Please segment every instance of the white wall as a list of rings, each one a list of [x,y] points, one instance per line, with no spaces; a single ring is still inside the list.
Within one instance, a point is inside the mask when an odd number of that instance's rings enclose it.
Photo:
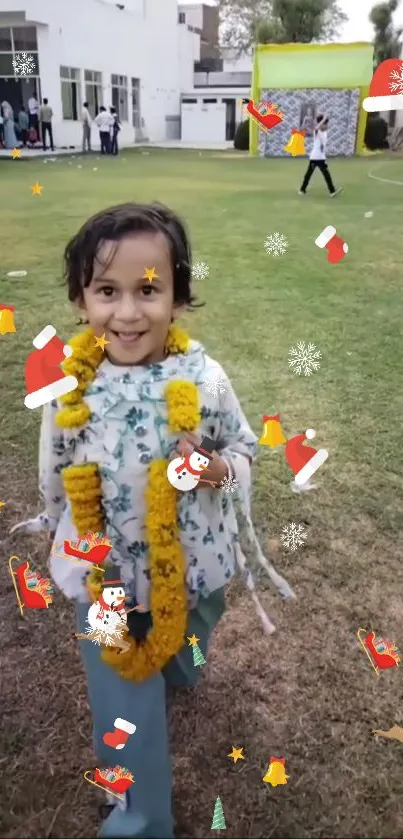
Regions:
[[[193,89],[194,73],[194,62],[200,61],[200,35],[188,31],[186,23],[178,25],[179,45],[179,72],[181,83],[181,90]]]
[[[128,77],[128,122],[122,122],[122,130],[119,136],[120,143],[125,145],[134,143],[134,130],[132,123],[131,77],[140,78],[140,111],[145,123],[144,133],[153,143],[166,139],[166,116],[180,116],[181,74],[191,82],[193,75],[193,60],[197,59],[197,36],[177,24],[177,0],[129,0],[131,10],[120,10],[108,0],[25,0],[26,21],[37,22],[39,60],[42,97],[47,97],[54,111],[53,130],[56,145],[81,145],[82,128],[80,122],[63,120],[61,94],[60,65],[81,69],[81,102],[85,100],[84,69],[103,72],[104,104],[107,108],[111,103],[111,73]],[[7,0],[7,7],[11,12],[21,10],[21,0]],[[10,24],[21,24],[21,18],[10,16]],[[93,127],[94,139],[98,139],[96,131]]]
[[[178,10],[181,12],[185,12],[186,18],[186,25],[190,25],[198,28],[202,30],[203,26],[203,10],[202,3],[194,5],[179,3]]]
[[[223,72],[252,72],[253,62],[253,57],[252,53],[246,53],[237,58],[235,56],[235,51],[228,49],[222,49],[221,52],[223,60]]]
[[[182,103],[182,119],[181,123],[182,129],[181,138],[183,142],[194,143],[202,142],[213,143],[218,143],[225,142],[226,114],[226,109],[224,104],[207,104],[203,106],[201,101],[196,104],[186,104]]]

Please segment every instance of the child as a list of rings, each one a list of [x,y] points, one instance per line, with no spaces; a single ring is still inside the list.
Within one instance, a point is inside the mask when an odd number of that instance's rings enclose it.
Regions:
[[[210,634],[225,610],[224,587],[234,575],[236,563],[243,571],[258,612],[269,632],[274,628],[260,606],[241,546],[232,495],[221,490],[221,481],[233,477],[239,482],[238,497],[257,556],[284,597],[294,597],[292,590],[265,559],[255,536],[249,513],[250,463],[256,452],[256,440],[228,379],[225,393],[213,395],[202,384],[208,379],[226,376],[220,365],[173,323],[183,311],[196,305],[191,289],[191,251],[184,226],[174,213],[160,205],[123,204],[102,211],[87,221],[65,248],[65,271],[69,298],[82,311],[90,326],[70,341],[74,353],[64,364],[65,373],[74,371],[79,383],[77,390],[44,407],[40,443],[40,488],[46,500],[46,513],[20,526],[33,533],[46,524],[55,535],[50,567],[54,581],[77,605],[77,633],[84,633],[90,602],[101,594],[100,571],[89,571],[63,557],[63,540],[73,541],[91,531],[106,534],[113,546],[110,557],[115,565],[116,584],[123,582],[129,609],[141,604],[145,612],[128,612],[130,651],[122,652],[84,640],[80,641],[94,726],[94,742],[99,768],[115,765],[117,753],[102,738],[119,719],[138,727],[117,757],[136,780],[121,803],[113,799],[101,835],[105,837],[149,837],[171,839],[173,832],[171,805],[171,771],[165,702],[165,683],[176,686],[194,685],[199,675],[187,639],[195,635],[205,657]],[[205,477],[216,485],[200,484],[195,491],[179,492],[167,480],[166,470],[181,443],[186,454],[204,437],[210,437],[216,446]],[[105,351],[96,345],[104,337]]]
[[[336,189],[333,183],[326,160],[327,129],[328,125],[328,118],[320,114],[317,118],[309,164],[305,174],[303,182],[298,195],[306,195],[306,190],[313,173],[316,167],[320,169],[328,187],[331,198],[341,192],[342,188]]]

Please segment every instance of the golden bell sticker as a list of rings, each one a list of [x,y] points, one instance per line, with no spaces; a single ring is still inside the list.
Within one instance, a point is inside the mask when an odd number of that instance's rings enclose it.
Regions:
[[[285,758],[281,758],[271,757],[268,769],[262,780],[265,782],[270,784],[274,787],[287,784],[287,780],[290,776],[286,774],[285,765]]]
[[[287,145],[283,147],[283,150],[289,153],[293,156],[298,156],[306,154],[305,143],[305,130],[291,129],[291,135]]]
[[[286,443],[287,439],[283,433],[280,422],[280,414],[273,416],[263,415],[263,430],[261,438],[259,440],[259,444],[275,448]]]
[[[15,306],[8,306],[0,304],[0,336],[9,333],[15,333],[16,329],[14,321],[14,316]]]

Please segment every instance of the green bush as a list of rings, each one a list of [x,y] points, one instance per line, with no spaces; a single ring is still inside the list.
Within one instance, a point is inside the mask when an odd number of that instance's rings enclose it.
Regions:
[[[367,121],[364,140],[366,147],[372,151],[380,149],[388,148],[387,136],[388,128],[386,121],[379,116],[369,116]]]
[[[236,130],[234,141],[234,149],[241,150],[245,151],[249,150],[249,120],[245,120],[239,124]]]

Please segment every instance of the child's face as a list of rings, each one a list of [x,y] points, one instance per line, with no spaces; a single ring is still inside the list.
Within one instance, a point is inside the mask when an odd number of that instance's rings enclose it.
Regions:
[[[104,334],[108,342],[106,353],[112,362],[119,365],[138,365],[161,361],[165,358],[164,347],[166,338],[174,313],[179,314],[179,307],[174,304],[173,276],[169,244],[162,233],[140,233],[127,235],[117,243],[108,241],[101,244],[94,265],[93,277],[88,287],[83,289],[83,301],[79,306],[85,310],[90,325],[97,337]],[[151,281],[143,278],[146,270],[154,268],[156,277]],[[116,251],[107,269],[108,262],[115,247]]]

